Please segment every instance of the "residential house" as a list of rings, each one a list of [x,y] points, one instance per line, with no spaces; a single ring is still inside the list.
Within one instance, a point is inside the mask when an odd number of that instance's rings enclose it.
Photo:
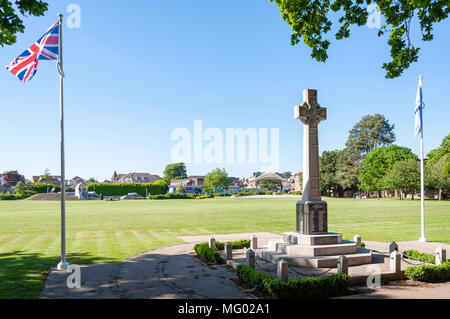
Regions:
[[[153,175],[148,173],[135,173],[123,174],[119,174],[118,175],[116,171],[114,171],[111,181],[111,183],[115,184],[118,183],[153,183],[157,181],[157,180],[161,180],[161,177],[157,175]]]

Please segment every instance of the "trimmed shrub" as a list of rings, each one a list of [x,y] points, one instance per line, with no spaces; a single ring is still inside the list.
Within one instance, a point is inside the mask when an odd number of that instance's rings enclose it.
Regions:
[[[435,256],[429,254],[423,253],[421,253],[416,250],[408,250],[403,253],[406,257],[411,259],[414,260],[431,264],[435,264],[436,263],[436,259]]]
[[[296,278],[288,281],[282,282],[270,275],[256,271],[256,270],[244,265],[238,265],[236,271],[238,278],[248,285],[261,290],[270,295],[276,298],[283,299],[312,298],[327,298],[339,296],[347,293],[350,285],[351,277],[345,274],[337,274],[325,277]]]
[[[147,198],[147,199],[152,200],[163,200],[182,199],[194,199],[196,195],[192,194],[187,194],[171,193],[167,193],[169,194],[161,195],[149,195]]]
[[[95,190],[97,194],[101,194],[105,196],[122,196],[126,195],[130,193],[137,193],[145,198],[147,192],[152,195],[159,195],[166,194],[168,189],[168,184],[164,181],[160,180],[153,183],[142,184],[138,183],[121,183],[117,184],[101,183],[93,183],[88,185],[89,191],[93,191]]]
[[[218,251],[212,248],[210,248],[208,243],[202,243],[194,246],[194,251],[200,256],[204,259],[214,263],[217,264],[223,263],[223,261]]]
[[[36,191],[25,190],[20,193],[12,194],[0,194],[0,200],[20,200],[28,198],[38,193],[34,192]]]
[[[240,241],[231,242],[232,246],[232,249],[239,249],[250,248],[250,240],[238,240]],[[216,248],[219,250],[224,250],[225,248],[225,244],[227,243],[220,242],[216,242]]]
[[[450,280],[450,260],[448,260],[440,266],[432,265],[425,265],[414,267],[408,267],[405,271],[405,276],[410,279],[415,281],[430,282],[439,282],[446,281]]]

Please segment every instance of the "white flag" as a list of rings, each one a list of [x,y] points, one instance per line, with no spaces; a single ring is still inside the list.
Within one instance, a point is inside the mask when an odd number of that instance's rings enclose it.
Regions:
[[[423,78],[424,77],[420,76],[419,83],[416,100],[415,109],[415,136],[417,137],[418,134],[422,132],[423,128],[423,120],[422,115],[423,105],[423,101],[422,86]]]

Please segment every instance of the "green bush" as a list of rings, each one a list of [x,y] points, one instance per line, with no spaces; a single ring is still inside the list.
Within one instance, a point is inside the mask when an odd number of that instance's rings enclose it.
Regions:
[[[194,250],[197,254],[203,258],[216,264],[224,263],[218,251],[212,248],[210,248],[208,243],[202,243],[194,246]]]
[[[448,260],[440,266],[432,265],[425,265],[414,267],[408,267],[405,271],[405,276],[410,279],[415,281],[430,282],[441,282],[450,280],[450,260]]]
[[[50,191],[54,188],[55,188],[55,192],[59,192],[61,191],[61,187],[60,186],[56,186],[52,184],[40,183],[36,183],[31,186],[31,190],[36,192],[37,193],[41,194],[43,193],[47,193],[47,188],[49,192]]]
[[[161,180],[154,183],[143,184],[137,183],[121,183],[117,184],[101,183],[93,183],[88,185],[90,191],[94,191],[94,189],[97,194],[101,194],[105,196],[122,196],[126,195],[130,193],[137,193],[143,197],[147,195],[146,191],[151,195],[157,195],[166,194],[168,189],[167,183]]]
[[[194,199],[196,195],[192,194],[187,194],[171,193],[167,193],[169,194],[161,195],[149,195],[147,198],[147,199],[152,200],[162,200],[181,199]]]
[[[230,197],[231,195],[232,194],[222,193],[214,193],[212,194],[216,197]]]
[[[266,191],[266,193],[264,194],[269,195],[273,195],[273,192],[271,191]]]
[[[36,191],[25,190],[20,193],[12,194],[0,194],[0,200],[19,200],[28,198],[38,193],[34,192]]]
[[[231,242],[232,245],[232,249],[239,249],[250,248],[250,240],[238,240],[240,241]],[[219,250],[224,250],[225,246],[226,243],[220,242],[216,242],[216,248]]]
[[[310,298],[327,298],[339,296],[347,293],[350,285],[351,277],[345,274],[337,274],[325,277],[295,278],[295,279],[282,282],[272,276],[271,275],[259,272],[245,265],[238,265],[236,270],[238,278],[247,284],[255,288],[259,289],[276,298],[283,299]]]
[[[15,200],[20,199],[17,196],[17,194],[0,194],[0,200]]]
[[[436,262],[435,256],[429,254],[423,253],[421,253],[416,250],[408,250],[403,253],[406,257],[410,257],[410,259],[431,264],[435,264]]]

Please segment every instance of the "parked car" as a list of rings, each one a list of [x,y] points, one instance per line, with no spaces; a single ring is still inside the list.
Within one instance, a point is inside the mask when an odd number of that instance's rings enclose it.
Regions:
[[[185,186],[185,193],[189,193],[197,195],[201,194],[203,191],[203,187],[199,186]]]

